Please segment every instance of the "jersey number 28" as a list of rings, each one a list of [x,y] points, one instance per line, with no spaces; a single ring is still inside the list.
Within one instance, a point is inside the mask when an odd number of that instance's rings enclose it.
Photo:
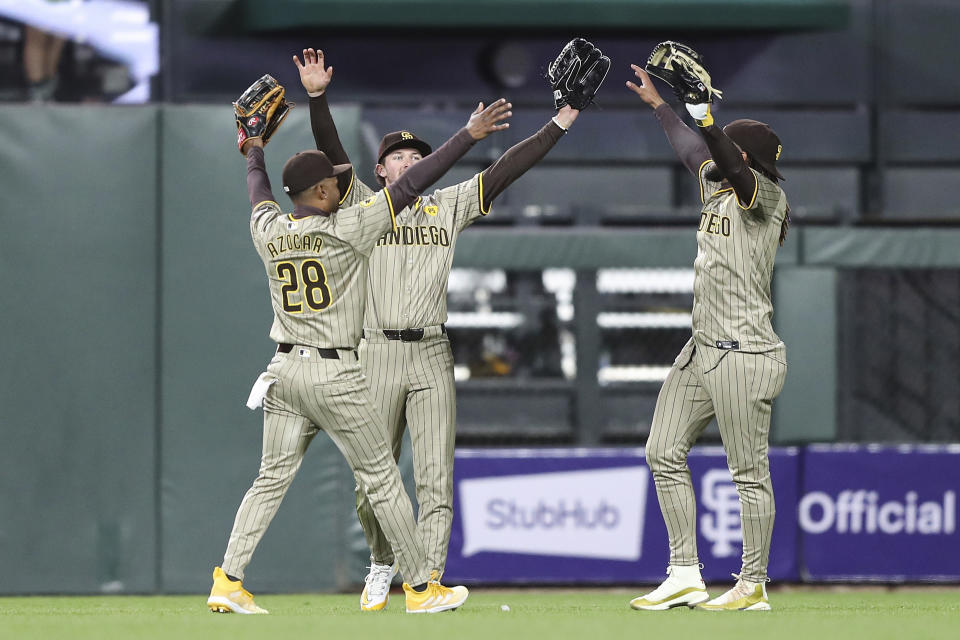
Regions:
[[[300,265],[299,271],[294,263],[289,261],[277,263],[276,269],[279,279],[285,283],[281,289],[283,309],[289,313],[303,313],[303,302],[313,311],[320,311],[328,307],[332,300],[323,264],[315,260],[305,260]],[[300,292],[301,283],[303,289],[301,298],[302,302],[291,302],[290,295]]]

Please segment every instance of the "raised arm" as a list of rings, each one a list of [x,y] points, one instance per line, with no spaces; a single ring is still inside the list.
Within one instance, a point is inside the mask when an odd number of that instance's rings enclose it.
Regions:
[[[512,115],[511,109],[512,105],[502,98],[485,108],[482,101],[471,115],[468,123],[440,147],[405,171],[398,180],[384,189],[395,211],[399,211],[413,203],[419,195],[446,173],[460,157],[464,155],[475,142],[484,138],[491,133],[508,128],[509,124],[503,121]]]
[[[710,111],[710,104],[687,105],[687,109],[695,119],[720,175],[729,182],[741,203],[752,203],[757,190],[757,177],[749,167],[740,149],[724,132],[721,128],[714,123],[714,119]]]
[[[580,111],[567,105],[560,109],[555,117],[546,123],[537,133],[518,143],[509,149],[495,162],[483,172],[483,209],[488,210],[491,202],[513,182],[541,160],[566,132],[579,115]]]
[[[245,141],[241,150],[247,158],[247,187],[251,206],[255,207],[259,204],[266,201],[275,201],[271,188],[269,178],[265,166],[264,152],[262,138],[252,138]]]
[[[325,67],[324,51],[307,48],[302,51],[304,60],[302,63],[295,54],[293,60],[298,69],[301,82],[309,97],[309,106],[311,127],[317,149],[324,152],[333,164],[348,164],[350,160],[341,142],[328,104],[326,91],[332,79],[333,67]],[[341,194],[345,194],[352,178],[351,171],[337,177]]]
[[[680,159],[690,172],[696,176],[704,162],[710,159],[710,152],[703,139],[683,123],[679,117],[668,104],[664,101],[655,87],[646,71],[638,65],[631,64],[634,74],[641,81],[638,85],[630,81],[626,81],[626,86],[635,93],[649,106],[654,109],[655,115],[666,133],[668,140]]]

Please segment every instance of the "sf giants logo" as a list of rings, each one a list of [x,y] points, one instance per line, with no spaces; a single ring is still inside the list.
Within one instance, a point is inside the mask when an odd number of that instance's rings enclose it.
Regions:
[[[728,237],[731,235],[731,222],[729,217],[712,212],[703,211],[701,214],[698,231]]]
[[[701,493],[703,505],[711,512],[702,515],[700,519],[701,532],[706,539],[713,543],[711,553],[716,557],[729,557],[739,553],[739,549],[734,547],[732,543],[742,543],[742,531],[740,517],[740,506],[736,488],[732,481],[729,471],[725,469],[712,469],[705,474],[701,482]]]

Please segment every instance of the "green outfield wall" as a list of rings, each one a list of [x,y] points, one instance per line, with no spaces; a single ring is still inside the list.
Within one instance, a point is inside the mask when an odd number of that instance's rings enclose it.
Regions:
[[[257,472],[261,416],[243,406],[251,384],[270,357],[268,294],[259,261],[250,244],[243,158],[236,152],[230,107],[184,106],[108,107],[5,107],[0,108],[0,179],[4,233],[0,233],[1,359],[0,478],[0,593],[197,592],[208,588],[210,570],[220,559],[237,505]],[[836,281],[839,270],[860,266],[960,268],[960,228],[876,229],[796,226],[780,257],[775,279],[776,326],[789,347],[790,372],[786,389],[775,407],[774,440],[783,443],[832,440],[836,434]],[[251,567],[262,590],[331,590],[360,580],[366,551],[353,512],[353,481],[330,441],[320,436]],[[455,265],[528,269],[567,265],[583,273],[609,266],[690,266],[696,253],[693,228],[485,228],[482,223],[462,237]],[[267,149],[274,187],[284,159],[311,143],[304,109],[295,110]],[[360,107],[341,105],[333,110],[350,156],[365,159]]]

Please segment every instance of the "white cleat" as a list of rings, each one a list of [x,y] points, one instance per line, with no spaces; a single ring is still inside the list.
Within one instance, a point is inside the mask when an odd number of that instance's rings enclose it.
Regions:
[[[371,562],[368,574],[365,579],[366,584],[361,595],[361,611],[379,611],[385,609],[389,600],[389,593],[392,581],[398,570],[396,563],[392,566],[388,565],[382,565]]]
[[[692,608],[708,600],[709,596],[700,573],[700,565],[678,566],[670,565],[667,569],[668,578],[656,589],[642,596],[637,597],[630,601],[630,606],[636,610],[659,611],[681,606],[687,606]]]
[[[771,609],[764,582],[753,582],[741,579],[736,573],[732,576],[738,579],[735,586],[720,596],[698,606],[698,609],[710,611],[767,611]]]

